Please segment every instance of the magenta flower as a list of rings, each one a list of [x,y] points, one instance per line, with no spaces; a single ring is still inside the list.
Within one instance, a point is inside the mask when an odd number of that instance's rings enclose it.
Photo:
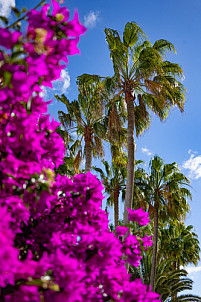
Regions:
[[[128,301],[131,302],[140,301],[140,302],[144,301],[149,302],[159,302],[159,294],[152,292],[149,288],[147,291],[147,285],[142,283],[143,282],[139,279],[137,279],[131,283],[128,283],[127,286],[124,291],[120,300],[120,302]]]
[[[4,28],[0,28],[0,45],[8,49],[12,48],[17,42],[20,36],[22,36],[22,34],[21,33],[17,31],[13,32],[10,32],[8,29]]]
[[[59,124],[47,114],[47,105],[39,95],[41,85],[52,87],[52,81],[60,78],[60,74],[68,60],[67,56],[79,53],[77,46],[80,35],[86,31],[85,27],[80,24],[77,11],[72,21],[69,21],[69,11],[64,7],[60,7],[57,1],[52,0],[53,8],[52,14],[49,4],[42,7],[40,11],[32,10],[28,15],[28,27],[25,34],[8,29],[0,29],[0,45],[4,48],[0,54],[1,60],[0,73],[4,82],[4,74],[7,82],[0,86],[0,152],[1,156],[0,165],[0,218],[0,287],[6,290],[6,294],[1,290],[1,298],[5,301],[19,302],[23,301],[32,302],[70,301],[81,302],[89,302],[111,300],[123,302],[130,301],[156,301],[157,295],[148,291],[141,281],[130,282],[125,266],[126,261],[133,265],[137,266],[141,257],[140,239],[130,234],[122,241],[118,238],[124,236],[129,228],[120,226],[116,229],[117,237],[110,231],[108,225],[108,216],[101,208],[103,197],[101,192],[103,187],[97,178],[90,173],[76,175],[73,179],[69,179],[65,176],[55,176],[54,170],[62,163],[65,150],[62,138],[55,132]],[[138,221],[142,226],[148,222],[148,214],[140,210],[129,210],[130,221]],[[11,56],[16,47],[22,49],[19,64]],[[146,235],[141,239],[145,248],[151,245],[151,238]]]
[[[80,36],[80,34],[84,34],[86,30],[86,28],[79,22],[79,18],[77,10],[76,9],[73,20],[69,22],[68,21],[68,26],[66,30],[66,35],[72,37],[77,36],[75,35]]]
[[[128,215],[128,219],[131,221],[135,221],[139,223],[141,225],[147,225],[150,221],[148,217],[149,214],[143,211],[143,208],[142,207],[136,210],[128,209],[127,209],[129,213]]]
[[[143,245],[145,249],[145,251],[148,247],[152,246],[153,241],[152,240],[152,236],[147,236],[147,235],[146,233],[144,237],[141,237],[142,243],[143,241]]]
[[[116,228],[116,234],[120,237],[125,236],[127,232],[129,229],[128,227],[118,226]]]

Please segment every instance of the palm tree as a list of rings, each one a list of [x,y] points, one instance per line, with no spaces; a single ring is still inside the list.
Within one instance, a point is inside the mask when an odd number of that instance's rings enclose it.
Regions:
[[[190,210],[187,200],[187,198],[191,198],[191,194],[187,187],[190,183],[188,179],[180,172],[176,163],[164,164],[163,160],[159,156],[155,156],[151,160],[149,165],[150,167],[150,173],[148,174],[144,172],[143,176],[136,182],[140,192],[141,192],[141,196],[140,203],[144,200],[143,205],[147,204],[150,213],[153,217],[154,221],[153,248],[152,260],[152,264],[150,284],[154,290],[157,258],[158,230],[159,216],[161,221],[180,220],[185,218],[187,212],[191,211]]]
[[[122,200],[124,200],[125,196],[125,189],[126,185],[125,184],[127,171],[126,166],[126,164],[123,165],[113,162],[111,166],[110,166],[108,162],[103,160],[102,162],[106,173],[104,173],[102,169],[95,167],[93,167],[94,170],[99,173],[104,185],[105,191],[109,196],[107,199],[107,204],[110,206],[114,205],[114,210],[115,230],[118,225],[119,223],[119,196],[122,191]],[[122,157],[121,160],[123,160]]]
[[[168,227],[164,227],[160,229],[159,252],[167,259],[172,258],[173,266],[174,269],[178,269],[182,266],[185,266],[191,263],[196,265],[200,259],[199,255],[200,251],[200,247],[199,243],[198,236],[194,231],[192,225],[187,226],[182,222],[178,221],[176,225],[171,222]]]
[[[163,257],[159,257],[156,269],[155,290],[160,296],[161,301],[163,302],[178,301],[176,302],[193,301],[201,301],[201,297],[196,295],[188,294],[181,294],[182,291],[188,290],[192,290],[192,286],[193,282],[190,278],[187,277],[187,272],[183,269],[172,270],[171,260],[165,259]],[[130,271],[132,275],[131,280],[135,280],[137,278],[141,278],[143,283],[149,285],[150,281],[150,278],[152,262],[151,256],[148,252],[145,256],[144,254],[140,262],[140,265],[137,267],[130,266]]]
[[[177,105],[181,112],[185,102],[183,85],[178,80],[182,75],[182,69],[176,64],[164,60],[164,56],[167,51],[175,51],[174,46],[169,42],[165,40],[158,40],[152,45],[146,38],[145,34],[135,22],[128,22],[125,27],[123,33],[123,41],[121,39],[118,31],[108,28],[105,29],[106,38],[109,48],[114,70],[114,77],[119,91],[119,95],[123,95],[127,106],[127,116],[128,120],[127,133],[128,163],[126,192],[124,212],[124,224],[128,224],[128,213],[126,209],[132,207],[133,199],[134,177],[135,150],[134,133],[134,127],[138,136],[144,129],[149,127],[151,118],[149,112],[150,108],[162,120],[166,118],[171,106]]]
[[[84,148],[86,161],[85,166],[85,173],[91,170],[92,156],[103,156],[104,152],[103,151],[102,140],[106,134],[107,128],[104,122],[104,99],[102,96],[100,88],[101,84],[99,80],[92,83],[83,83],[81,76],[77,82],[79,91],[78,100],[70,102],[63,93],[61,96],[55,95],[56,99],[60,101],[65,104],[67,109],[67,113],[60,111],[58,112],[60,121],[66,131],[71,131],[77,134],[79,143],[79,147],[81,147],[82,140],[84,139]]]

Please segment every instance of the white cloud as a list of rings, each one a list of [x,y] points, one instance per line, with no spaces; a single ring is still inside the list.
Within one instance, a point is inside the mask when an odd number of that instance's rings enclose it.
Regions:
[[[201,266],[194,267],[190,266],[184,267],[184,269],[190,274],[193,274],[201,271]],[[181,267],[182,268],[183,270],[183,267]]]
[[[67,95],[67,89],[69,88],[70,84],[70,76],[66,70],[62,70],[60,79],[55,80],[53,83],[53,87],[51,88],[42,86],[42,91],[38,94],[47,101],[52,97],[54,93],[57,94],[61,95],[61,93],[66,93]],[[54,97],[53,100],[49,105],[50,106],[54,106],[58,102]]]
[[[189,176],[190,178],[197,179],[201,178],[201,155],[196,155],[195,156],[196,152],[192,152],[192,150],[189,150],[188,153],[190,154],[190,158],[186,161],[183,163],[182,168],[190,170],[189,171]]]
[[[198,154],[198,152],[196,151],[191,150],[193,149],[189,149],[188,152],[188,154]]]
[[[11,6],[15,6],[15,0],[0,0],[0,15],[7,17],[9,17],[11,10]]]
[[[70,76],[67,71],[63,69],[61,72],[61,76],[63,83],[62,89],[62,93],[66,92],[66,91],[70,86]]]
[[[66,93],[66,91],[70,86],[70,76],[67,71],[63,69],[61,72],[61,76],[59,80],[58,78],[57,80],[53,82],[53,88],[51,90],[55,91],[59,91],[60,94],[60,92],[62,93]]]
[[[99,12],[90,11],[87,15],[84,16],[84,25],[87,27],[91,28],[95,27],[96,24],[98,19],[99,13]]]
[[[141,151],[147,155],[150,156],[152,155],[152,153],[149,149],[145,147],[146,148],[141,148]]]
[[[43,98],[47,95],[47,88],[45,86],[41,86],[42,91],[39,93],[39,96]]]

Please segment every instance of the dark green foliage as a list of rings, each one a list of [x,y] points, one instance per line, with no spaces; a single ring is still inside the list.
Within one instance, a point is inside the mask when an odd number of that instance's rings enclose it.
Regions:
[[[178,221],[175,223],[171,223],[166,226],[161,226],[159,230],[160,235],[159,238],[159,253],[163,255],[165,259],[172,258],[172,263],[173,267],[180,268],[180,266],[185,266],[191,263],[192,264],[197,265],[200,259],[199,255],[200,251],[200,244],[198,239],[198,235],[196,234],[192,225],[186,226],[183,221]]]
[[[190,278],[187,277],[187,272],[183,269],[172,270],[172,260],[164,259],[161,256],[158,260],[156,271],[155,286],[155,290],[161,297],[162,302],[179,301],[177,302],[190,301],[201,301],[201,299],[199,296],[188,294],[180,294],[186,290],[192,290],[192,286],[193,282]],[[150,282],[151,266],[152,261],[151,254],[147,253],[145,256],[145,253],[142,259],[138,268],[131,266],[130,271],[132,274],[131,280],[135,280],[137,278],[141,278],[145,284],[149,285]]]

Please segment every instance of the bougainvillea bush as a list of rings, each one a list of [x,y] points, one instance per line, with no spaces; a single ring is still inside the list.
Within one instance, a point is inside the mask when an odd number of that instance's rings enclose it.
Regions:
[[[115,235],[108,230],[108,217],[101,207],[103,197],[101,193],[102,187],[101,183],[91,173],[76,175],[72,180],[60,175],[55,176],[53,171],[61,164],[64,153],[63,141],[55,131],[59,124],[47,115],[47,105],[40,96],[41,86],[47,86],[52,87],[52,82],[60,77],[60,73],[67,63],[67,56],[79,53],[77,46],[79,36],[85,32],[85,28],[79,23],[77,11],[72,21],[69,21],[69,12],[65,7],[61,8],[56,1],[52,1],[52,10],[49,4],[42,7],[40,11],[32,10],[27,15],[28,25],[25,34],[19,30],[0,28],[0,126],[0,235],[0,301],[60,302],[71,301],[158,301],[158,295],[152,292],[139,279],[131,283],[125,267],[126,260],[133,265],[138,265],[141,255],[141,246],[148,247],[151,243],[151,239],[146,236],[140,239],[129,234],[125,240],[121,239],[129,230],[125,227],[118,227]],[[130,221],[137,221],[141,225],[148,224],[148,216],[140,209],[136,211],[129,210]]]

